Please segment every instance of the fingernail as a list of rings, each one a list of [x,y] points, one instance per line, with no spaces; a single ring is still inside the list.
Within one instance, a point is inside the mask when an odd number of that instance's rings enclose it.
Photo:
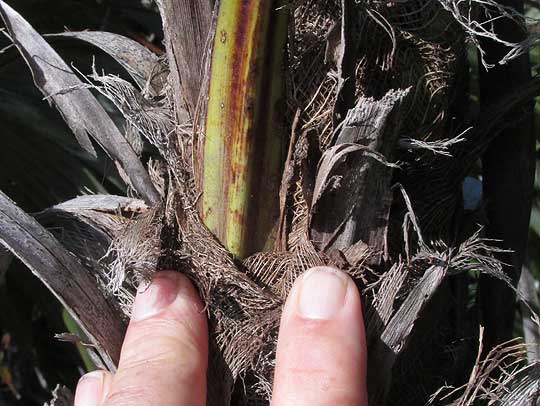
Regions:
[[[162,271],[155,274],[154,278],[150,284],[140,288],[137,294],[132,311],[132,320],[139,321],[150,317],[160,312],[172,303],[178,295],[179,287],[179,280],[181,276],[178,272],[170,271]]]
[[[100,404],[104,381],[104,371],[93,371],[82,376],[77,384],[74,406],[94,406]]]
[[[345,296],[347,291],[348,279],[344,273],[336,269],[328,267],[316,267],[306,272],[302,277],[298,298],[298,311],[304,317],[310,319],[315,319],[326,320],[330,319],[340,311],[345,302]]]

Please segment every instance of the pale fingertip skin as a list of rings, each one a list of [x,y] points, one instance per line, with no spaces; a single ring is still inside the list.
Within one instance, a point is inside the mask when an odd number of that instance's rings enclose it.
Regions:
[[[75,395],[74,406],[99,406],[106,395],[110,386],[112,379],[112,375],[110,372],[101,370],[96,370],[83,375],[78,382]]]
[[[326,406],[330,405],[353,406],[367,406],[366,369],[366,340],[359,292],[351,278],[337,269],[326,267],[315,267],[299,277],[295,283],[286,302],[281,321],[276,360],[272,406]]]
[[[183,405],[204,406],[206,402],[206,376],[208,352],[208,334],[206,317],[202,303],[195,289],[187,277],[177,272],[169,271],[162,271],[157,273],[151,284],[138,292],[132,312],[132,319],[129,325],[123,345],[118,369],[106,399],[101,406],[136,406],[151,405],[156,406]]]

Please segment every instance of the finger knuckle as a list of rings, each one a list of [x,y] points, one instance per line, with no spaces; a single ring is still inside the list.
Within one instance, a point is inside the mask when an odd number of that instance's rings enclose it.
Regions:
[[[138,385],[122,385],[113,390],[107,397],[103,406],[138,406],[155,405],[156,401],[155,394],[152,394],[146,387]]]
[[[147,323],[137,326],[126,339],[122,352],[121,369],[147,368],[156,365],[163,369],[163,364],[180,364],[185,368],[199,368],[201,364],[206,362],[206,341],[200,338],[188,324],[179,321],[163,320],[155,320],[151,323]]]

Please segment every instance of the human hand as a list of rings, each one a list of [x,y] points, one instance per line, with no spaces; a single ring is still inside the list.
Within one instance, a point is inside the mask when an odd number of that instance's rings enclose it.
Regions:
[[[74,406],[203,406],[206,402],[206,376],[208,353],[208,337],[206,317],[201,300],[188,278],[177,272],[162,271],[157,273],[151,285],[137,294],[130,322],[122,348],[118,371],[114,375],[105,371],[95,371],[84,375],[78,383]],[[307,271],[295,283],[286,302],[281,320],[277,349],[272,406],[314,406],[320,405],[367,406],[366,373],[366,352],[365,335],[359,294],[353,281],[344,273],[328,267],[318,267]]]

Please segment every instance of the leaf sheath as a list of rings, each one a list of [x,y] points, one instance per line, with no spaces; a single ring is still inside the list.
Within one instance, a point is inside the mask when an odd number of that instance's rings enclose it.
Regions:
[[[276,10],[276,3],[250,0],[237,1],[227,0],[221,2],[218,15],[211,66],[209,95],[204,144],[202,215],[204,222],[233,254],[244,257],[254,252],[270,248],[274,239],[279,204],[278,199],[284,143],[282,126],[283,86],[282,73],[283,65],[282,61],[286,32],[286,10]]]

